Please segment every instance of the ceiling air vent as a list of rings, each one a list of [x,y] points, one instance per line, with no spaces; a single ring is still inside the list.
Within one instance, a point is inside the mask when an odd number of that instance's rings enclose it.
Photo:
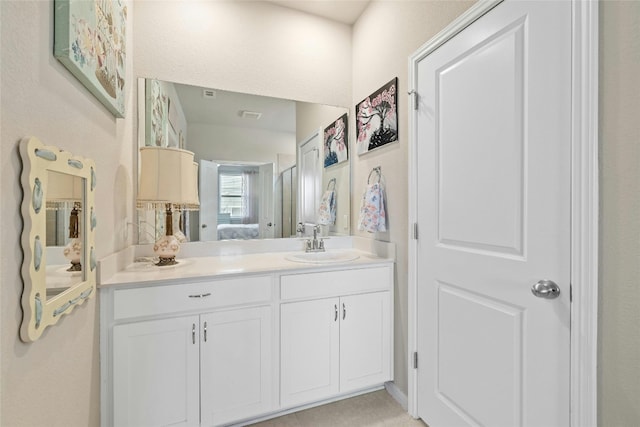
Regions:
[[[216,97],[216,91],[212,89],[203,89],[203,97],[206,98],[215,99]]]
[[[249,119],[256,120],[260,119],[262,113],[258,112],[243,110],[241,111],[240,112],[240,116],[245,119]]]

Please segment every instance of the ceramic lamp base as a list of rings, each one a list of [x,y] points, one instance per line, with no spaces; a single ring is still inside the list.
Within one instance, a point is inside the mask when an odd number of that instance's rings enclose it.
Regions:
[[[164,258],[160,257],[158,263],[154,264],[157,266],[169,266],[178,264],[179,262],[175,260],[175,257],[169,258]]]
[[[71,266],[67,271],[81,271],[81,259],[82,243],[79,238],[72,238],[64,249],[63,253],[66,259],[70,260]]]
[[[178,253],[180,249],[180,244],[178,240],[175,236],[171,235],[167,236],[165,235],[157,241],[154,245],[154,253],[160,258],[160,262],[155,265],[162,266],[174,265],[178,263],[175,258]]]
[[[80,262],[75,262],[71,261],[71,266],[65,271],[71,272],[82,271],[81,264]]]

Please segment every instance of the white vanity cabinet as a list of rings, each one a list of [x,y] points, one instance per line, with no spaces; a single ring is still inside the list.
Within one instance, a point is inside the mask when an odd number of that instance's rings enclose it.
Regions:
[[[392,270],[389,266],[375,268],[288,275],[281,278],[281,355],[280,377],[281,381],[281,406],[288,407],[303,404],[379,385],[392,379],[392,337],[391,296]]]
[[[121,289],[107,293],[106,305],[111,307],[112,329],[110,351],[106,352],[111,361],[112,379],[109,396],[112,403],[112,419],[103,421],[103,425],[124,426],[218,426],[240,419],[259,415],[273,410],[273,321],[271,299],[274,276],[255,276],[198,283]],[[185,311],[194,313],[182,315]]]
[[[179,426],[220,426],[243,425],[252,420],[273,416],[300,406],[312,405],[376,389],[393,379],[393,263],[388,260],[371,261],[365,258],[349,264],[292,266],[288,263],[274,271],[257,270],[239,274],[192,276],[188,279],[179,278],[133,281],[140,276],[122,274],[123,281],[100,286],[101,336],[102,427]],[[221,260],[190,261],[195,271],[207,271],[197,263],[212,264]],[[265,266],[264,258],[255,258],[254,265]]]

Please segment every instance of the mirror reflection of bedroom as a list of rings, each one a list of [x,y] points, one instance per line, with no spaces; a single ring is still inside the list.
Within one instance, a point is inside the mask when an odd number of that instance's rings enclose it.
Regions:
[[[304,137],[345,113],[345,108],[333,107],[149,79],[141,79],[145,94],[144,136],[140,141],[140,145],[181,148],[192,152],[199,167],[199,210],[175,215],[173,229],[181,231],[188,241],[245,240],[295,237],[299,216],[298,173],[296,148],[301,132]],[[152,243],[163,233],[163,212],[141,213],[139,243]],[[342,204],[344,209],[349,209],[348,172],[344,192],[347,199]],[[318,181],[322,183],[323,169],[320,165]],[[341,232],[348,234],[348,228],[340,227]]]
[[[200,184],[200,196],[202,200],[199,215],[199,233],[198,237],[199,241],[242,239],[240,240],[281,237],[275,235],[275,230],[273,212],[273,163],[260,164],[250,163],[232,163],[221,161],[200,160],[201,179]]]

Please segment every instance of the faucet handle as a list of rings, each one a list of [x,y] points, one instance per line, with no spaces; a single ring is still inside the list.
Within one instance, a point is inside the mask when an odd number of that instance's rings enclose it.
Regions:
[[[318,249],[322,251],[326,250],[325,249],[324,244],[324,240],[322,237],[319,242],[319,246]]]

